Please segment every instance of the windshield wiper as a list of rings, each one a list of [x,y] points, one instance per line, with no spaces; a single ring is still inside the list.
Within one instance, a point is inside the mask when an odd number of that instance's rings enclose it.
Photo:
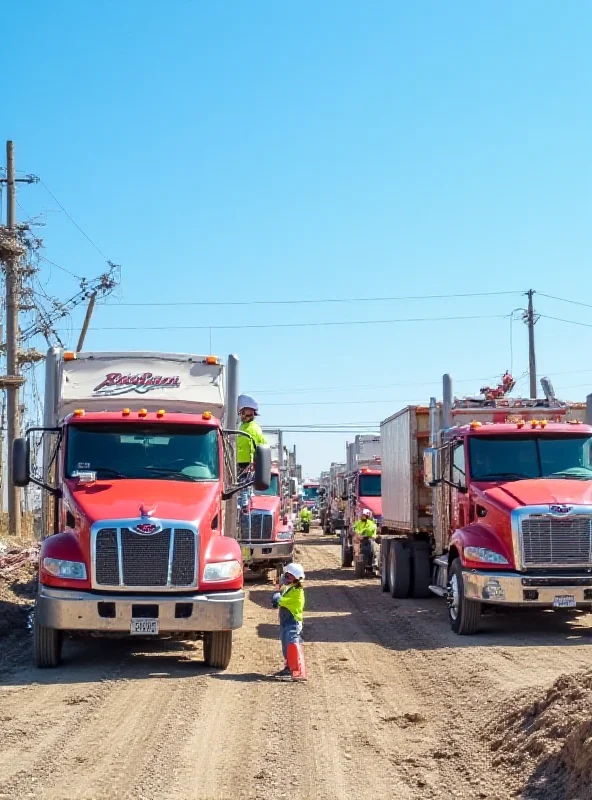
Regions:
[[[475,477],[474,475],[473,480],[483,482],[501,480],[510,480],[533,479],[537,479],[521,473],[509,472],[500,472],[498,473]]]
[[[95,474],[102,473],[106,473],[114,477],[125,479],[127,476],[120,472],[112,468],[106,467],[96,467],[89,471],[97,473]]]
[[[198,479],[180,472],[166,469],[162,468],[148,467],[144,467],[145,470],[150,471],[156,472],[162,475],[162,477],[185,480],[187,481],[196,482]]]
[[[577,471],[571,472],[570,470],[560,471],[559,472],[550,474],[548,477],[554,479],[562,479],[585,480],[592,480],[592,471],[587,471],[587,474],[582,474],[586,468],[581,468],[581,472],[578,468],[573,468]]]

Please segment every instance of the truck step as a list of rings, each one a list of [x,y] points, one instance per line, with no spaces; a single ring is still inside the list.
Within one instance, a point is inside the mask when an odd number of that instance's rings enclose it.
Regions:
[[[448,568],[448,560],[446,555],[442,555],[434,559],[432,563],[440,567],[442,567],[446,569]]]
[[[446,594],[446,589],[440,586],[434,585],[430,585],[429,590],[433,593],[443,598]]]

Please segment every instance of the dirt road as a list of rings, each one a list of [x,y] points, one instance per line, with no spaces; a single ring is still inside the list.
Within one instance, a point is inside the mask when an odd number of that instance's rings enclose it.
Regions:
[[[588,667],[592,630],[585,616],[569,621],[547,614],[509,620],[500,615],[487,621],[485,632],[475,637],[458,637],[448,631],[442,600],[394,601],[372,580],[355,580],[352,571],[340,571],[336,541],[312,534],[301,541],[299,557],[307,569],[307,615],[304,634],[309,680],[307,684],[278,683],[266,677],[281,666],[276,613],[270,609],[271,585],[250,585],[244,628],[237,634],[233,659],[227,673],[212,672],[201,664],[201,646],[181,643],[68,642],[63,667],[42,673],[29,667],[28,647],[11,644],[0,679],[0,799],[87,800],[227,800],[234,798],[309,800],[475,798],[544,797],[535,793],[519,794],[517,780],[493,764],[490,732],[499,716],[526,687],[549,685],[558,676]]]

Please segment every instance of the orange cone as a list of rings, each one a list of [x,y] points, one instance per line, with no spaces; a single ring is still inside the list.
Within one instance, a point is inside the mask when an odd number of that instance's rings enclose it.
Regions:
[[[304,659],[304,654],[302,644],[290,643],[287,648],[287,659],[289,668],[292,674],[292,679],[296,681],[307,681],[307,676],[306,667]]]

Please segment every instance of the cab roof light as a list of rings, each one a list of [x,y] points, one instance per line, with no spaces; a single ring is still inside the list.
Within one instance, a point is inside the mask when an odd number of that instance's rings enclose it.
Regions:
[[[548,424],[548,420],[546,419],[544,419],[540,421],[540,426],[543,430]]]
[[[147,417],[148,413],[146,409],[140,409],[138,412],[138,417],[143,418]]]
[[[534,418],[531,422],[531,427],[532,429],[536,429],[536,428],[539,423],[539,421],[535,419]]]
[[[159,411],[158,409],[156,416],[160,419],[164,417],[166,412],[165,411],[164,409],[160,409]]]
[[[66,362],[74,360],[76,360],[77,356],[75,352],[67,351],[69,352],[64,352],[63,357],[63,361]]]
[[[473,430],[480,429],[478,428],[482,427],[482,423],[476,420],[473,420],[470,424],[470,429]]]
[[[130,414],[131,413],[129,408],[125,408],[123,409],[122,410],[122,416],[129,416]]]
[[[220,362],[219,361],[217,356],[209,355],[211,356],[207,356],[205,360],[206,364],[211,365],[216,365]]]
[[[202,419],[205,420],[211,420],[212,418],[212,413],[209,411],[204,411],[202,414]]]
[[[75,409],[73,413],[74,413],[74,417],[79,418],[83,417],[85,414],[85,410],[83,409]]]
[[[521,420],[516,423],[517,428],[520,429],[524,428],[525,422],[524,424],[524,420]]]

